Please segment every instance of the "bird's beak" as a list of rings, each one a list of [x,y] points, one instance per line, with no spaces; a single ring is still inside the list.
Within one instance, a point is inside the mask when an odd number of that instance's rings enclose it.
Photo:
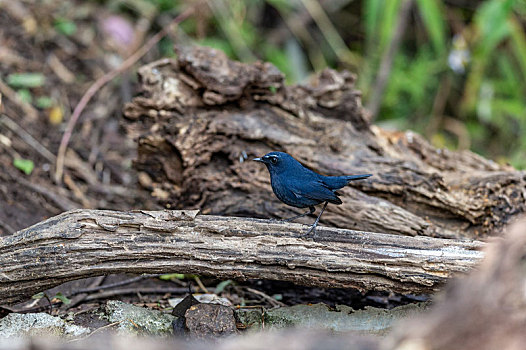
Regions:
[[[253,161],[261,162],[264,163],[264,160],[260,158],[254,158]]]

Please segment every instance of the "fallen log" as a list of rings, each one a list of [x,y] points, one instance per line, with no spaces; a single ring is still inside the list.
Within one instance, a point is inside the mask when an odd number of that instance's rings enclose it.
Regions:
[[[355,76],[348,72],[323,71],[307,85],[285,86],[283,74],[269,63],[244,64],[230,60],[221,52],[204,47],[179,50],[177,59],[165,59],[148,64],[139,70],[142,93],[124,108],[129,135],[138,140],[138,158],[135,163],[141,185],[149,190],[163,204],[175,209],[198,208],[204,213],[217,215],[284,218],[299,214],[298,210],[284,205],[277,200],[270,189],[268,173],[263,166],[246,161],[273,150],[288,152],[308,167],[326,175],[373,173],[373,177],[344,188],[341,206],[329,205],[321,220],[326,225],[373,232],[455,238],[466,237],[475,239],[499,232],[510,220],[526,210],[526,173],[493,162],[468,151],[458,152],[435,148],[414,132],[389,132],[371,124],[361,106],[361,94],[354,86]],[[313,221],[306,217],[303,222]]]
[[[2,304],[11,304],[67,281],[93,276],[117,273],[167,273],[174,272],[207,275],[228,279],[265,279],[291,281],[298,284],[328,287],[351,287],[363,290],[388,290],[396,292],[417,294],[434,292],[455,274],[467,272],[482,259],[481,242],[423,237],[412,237],[320,227],[313,239],[297,238],[307,230],[305,225],[255,219],[198,215],[198,211],[136,211],[124,212],[100,210],[73,210],[51,218],[7,237],[0,237],[0,300]]]

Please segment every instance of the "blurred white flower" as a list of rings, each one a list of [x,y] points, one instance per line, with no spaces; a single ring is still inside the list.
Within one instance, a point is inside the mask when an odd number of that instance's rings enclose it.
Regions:
[[[449,54],[448,59],[448,65],[455,73],[459,74],[463,74],[470,60],[470,52],[467,47],[467,44],[463,36],[457,33],[453,38],[452,43],[452,49]]]

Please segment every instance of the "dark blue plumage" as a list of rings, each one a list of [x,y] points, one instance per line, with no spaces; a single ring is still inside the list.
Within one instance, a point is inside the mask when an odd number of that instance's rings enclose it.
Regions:
[[[315,212],[314,206],[324,202],[326,202],[315,222],[306,234],[314,232],[320,218],[328,203],[339,204],[343,204],[335,191],[343,187],[353,180],[364,179],[372,175],[371,174],[340,176],[323,176],[305,167],[290,155],[283,152],[271,152],[262,157],[253,159],[265,164],[270,174],[272,189],[278,199],[288,205],[300,208],[310,208],[309,212],[291,218],[285,221],[289,221]]]

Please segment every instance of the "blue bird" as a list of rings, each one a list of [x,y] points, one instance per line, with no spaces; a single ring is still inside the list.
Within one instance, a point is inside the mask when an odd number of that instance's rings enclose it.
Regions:
[[[308,212],[293,217],[284,221],[288,222],[303,216],[315,213],[315,205],[325,202],[316,220],[307,232],[305,236],[315,232],[318,223],[328,203],[338,204],[343,204],[336,191],[354,180],[364,179],[373,175],[371,174],[341,176],[323,176],[305,167],[290,155],[283,152],[271,152],[260,158],[255,158],[254,160],[265,164],[270,174],[271,184],[274,193],[279,200],[288,205],[299,208],[309,208]]]

